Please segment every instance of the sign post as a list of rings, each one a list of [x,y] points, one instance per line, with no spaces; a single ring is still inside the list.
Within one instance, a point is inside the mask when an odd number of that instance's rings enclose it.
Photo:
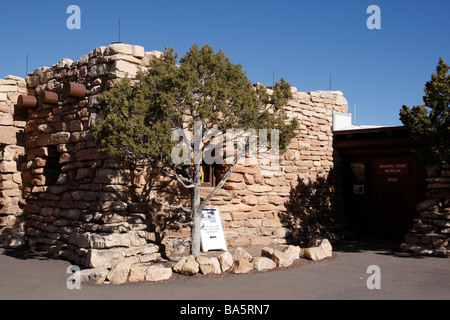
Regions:
[[[224,235],[221,221],[218,209],[214,208],[210,209],[205,209],[202,211],[201,224],[201,242],[202,252],[207,252],[210,250],[222,250],[227,251],[227,247]]]

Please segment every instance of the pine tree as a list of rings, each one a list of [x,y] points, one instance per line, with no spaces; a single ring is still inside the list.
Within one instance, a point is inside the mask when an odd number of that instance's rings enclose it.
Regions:
[[[99,95],[97,110],[98,115],[93,132],[99,151],[115,156],[121,156],[131,162],[140,162],[158,169],[160,173],[177,181],[181,187],[190,190],[190,208],[166,203],[156,192],[155,195],[162,204],[178,212],[180,216],[188,221],[191,227],[191,254],[197,256],[200,251],[200,238],[201,212],[230,176],[236,163],[243,157],[242,153],[235,154],[233,160],[225,166],[225,172],[212,192],[202,202],[200,196],[201,166],[203,154],[211,150],[218,132],[225,134],[228,129],[254,130],[259,133],[261,129],[268,129],[269,135],[276,129],[279,133],[279,149],[282,154],[291,140],[298,124],[296,119],[289,120],[282,108],[291,97],[290,84],[282,79],[270,90],[259,84],[253,85],[246,76],[241,65],[232,63],[223,51],[215,52],[208,44],[200,48],[194,45],[176,64],[178,56],[172,48],[167,48],[161,56],[152,58],[151,66],[147,71],[139,73],[136,80],[125,79],[109,90]],[[183,137],[184,147],[177,139],[173,139],[173,132],[183,131],[204,133],[201,137]],[[244,150],[248,150],[250,139],[246,139]],[[174,161],[182,153],[184,161]],[[204,135],[214,129],[215,135]],[[201,144],[195,144],[196,138],[201,140]]]
[[[446,163],[450,163],[450,82],[449,67],[441,57],[436,68],[436,74],[432,74],[430,81],[426,83],[424,90],[425,96],[423,97],[424,105],[415,106],[411,109],[407,106],[403,106],[400,112],[400,119],[411,134],[412,137],[419,143],[415,153],[420,161],[425,166],[429,166]]]

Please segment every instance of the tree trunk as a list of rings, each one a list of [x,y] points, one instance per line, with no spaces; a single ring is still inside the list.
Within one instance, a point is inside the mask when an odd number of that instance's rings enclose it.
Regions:
[[[191,189],[191,208],[193,223],[191,229],[191,255],[196,257],[200,254],[201,238],[201,215],[200,200],[201,202],[200,195],[200,187],[201,171],[200,164],[194,164],[194,170],[193,174],[194,188]]]

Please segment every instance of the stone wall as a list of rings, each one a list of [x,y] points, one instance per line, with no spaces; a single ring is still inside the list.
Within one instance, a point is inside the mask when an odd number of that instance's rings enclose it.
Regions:
[[[418,218],[414,219],[414,223],[412,227],[405,236],[405,242],[401,244],[401,249],[406,252],[410,252],[425,255],[450,256],[450,244],[449,240],[450,230],[450,165],[444,165],[441,167],[435,167],[428,170],[426,200],[417,205]]]
[[[332,127],[333,111],[347,112],[347,102],[341,92],[314,91],[309,93],[295,92],[285,108],[289,116],[298,118],[300,125],[296,136],[289,145],[277,171],[263,165],[245,165],[237,166],[224,188],[211,202],[209,206],[218,208],[221,214],[225,235],[230,246],[260,245],[267,246],[276,244],[297,243],[312,236],[321,234],[333,238],[339,227],[338,216],[339,212],[340,190],[334,186],[333,180],[341,178],[336,174],[336,165],[339,165],[339,157],[334,153]],[[206,188],[205,193],[210,191]]]
[[[44,92],[57,93],[58,100],[50,103],[40,98],[36,107],[28,109],[28,117],[26,135],[26,162],[23,169],[24,185],[24,192],[27,202],[26,210],[28,219],[26,229],[26,237],[30,246],[46,250],[53,254],[65,257],[81,265],[93,267],[110,265],[111,261],[120,257],[132,257],[142,263],[155,258],[159,249],[154,243],[156,235],[147,228],[148,203],[141,203],[142,184],[130,169],[115,159],[108,159],[103,155],[98,153],[90,129],[95,118],[93,110],[98,93],[112,87],[116,81],[127,76],[134,77],[139,69],[148,67],[149,57],[157,53],[145,52],[143,47],[121,44],[113,44],[108,47],[100,47],[93,50],[78,61],[64,59],[50,68],[44,67],[36,70],[26,78],[30,94],[42,97]],[[70,83],[82,84],[86,90],[84,94],[68,95],[66,88]]]
[[[26,123],[26,118],[21,109],[17,108],[17,102],[19,95],[27,93],[25,79],[13,76],[7,76],[4,80],[0,80],[0,182],[0,243],[7,245],[17,245],[21,244],[20,236],[23,232],[24,216],[23,208],[24,204],[22,196],[22,179],[20,170],[25,150],[24,145],[24,130]]]
[[[270,156],[259,156],[256,164],[246,159],[238,163],[224,187],[216,194],[207,207],[217,208],[220,213],[227,245],[232,247],[247,246],[264,246],[306,243],[313,236],[321,235],[331,239],[339,237],[343,230],[341,180],[341,159],[333,147],[333,134],[332,130],[333,112],[347,112],[347,101],[339,91],[329,91],[299,92],[292,87],[293,97],[284,108],[290,117],[297,117],[300,124],[295,137],[291,142],[282,158],[278,168],[274,171],[273,167],[266,165]],[[155,218],[152,221],[167,252],[184,253],[188,252],[190,244],[190,229],[186,227],[173,227],[170,220],[170,214],[151,197],[151,210]],[[158,191],[167,198],[188,202],[188,194],[178,194],[179,186],[175,186],[177,193]],[[214,187],[201,187],[201,193],[204,199]],[[221,166],[216,166],[219,181],[224,170]]]
[[[95,118],[94,107],[99,93],[110,88],[124,76],[134,77],[139,69],[148,67],[150,56],[161,54],[155,51],[146,53],[143,47],[124,44],[114,44],[94,49],[78,61],[63,59],[53,66],[37,69],[25,79],[29,95],[37,98],[37,103],[22,110],[26,114],[25,149],[24,157],[12,157],[19,162],[23,181],[20,189],[26,202],[26,240],[31,247],[42,249],[87,267],[110,266],[115,260],[124,258],[141,263],[151,261],[164,254],[185,253],[189,245],[190,229],[173,227],[170,215],[153,196],[151,190],[157,188],[167,198],[183,202],[189,201],[188,194],[175,183],[168,183],[149,168],[132,166],[98,153],[90,129]],[[298,92],[294,89],[293,99],[284,107],[290,116],[299,118],[300,125],[297,136],[290,144],[277,171],[263,165],[238,165],[223,189],[214,197],[209,206],[219,208],[227,241],[229,246],[289,244],[314,235],[322,234],[332,238],[339,229],[338,211],[341,191],[333,183],[341,177],[335,173],[340,159],[333,149],[332,123],[334,111],[347,112],[347,102],[341,92],[314,91],[309,93]],[[67,88],[80,84],[85,91],[71,95]],[[203,188],[202,193],[205,197],[211,189]]]

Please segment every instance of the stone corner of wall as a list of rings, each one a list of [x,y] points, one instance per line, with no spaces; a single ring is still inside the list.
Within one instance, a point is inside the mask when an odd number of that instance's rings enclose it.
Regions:
[[[424,201],[417,204],[418,217],[414,219],[412,227],[409,229],[401,246],[402,251],[421,255],[450,256],[450,166],[444,165],[442,166],[436,166],[428,170],[426,197]]]

